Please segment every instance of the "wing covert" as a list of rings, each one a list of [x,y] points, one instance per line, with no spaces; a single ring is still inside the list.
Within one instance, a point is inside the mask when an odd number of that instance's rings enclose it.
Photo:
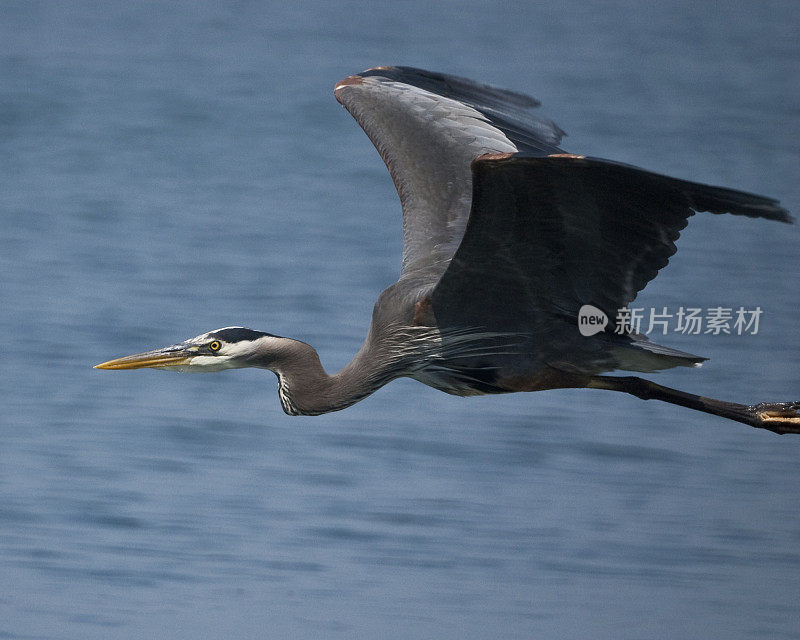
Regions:
[[[519,150],[545,155],[559,152],[557,145],[564,134],[554,123],[531,112],[539,102],[525,95],[475,83],[466,79],[405,67],[378,67],[344,79],[334,87],[336,98],[353,116],[372,141],[388,168],[400,198],[403,210],[403,274],[422,269],[441,275],[461,242],[469,215],[472,195],[471,161],[485,153],[515,153]]]

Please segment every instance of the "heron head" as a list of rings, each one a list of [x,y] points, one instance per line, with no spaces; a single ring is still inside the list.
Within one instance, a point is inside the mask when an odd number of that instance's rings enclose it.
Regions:
[[[150,368],[186,372],[212,372],[235,368],[252,367],[268,367],[271,360],[270,354],[280,351],[280,346],[286,339],[267,333],[240,327],[228,327],[201,334],[183,342],[162,348],[119,358],[96,365],[97,369],[127,369]]]

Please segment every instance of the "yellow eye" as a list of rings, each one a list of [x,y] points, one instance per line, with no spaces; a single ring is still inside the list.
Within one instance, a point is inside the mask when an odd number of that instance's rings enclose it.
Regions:
[[[215,340],[215,341],[211,342],[209,345],[210,350],[215,352],[220,350],[221,346],[221,342]]]

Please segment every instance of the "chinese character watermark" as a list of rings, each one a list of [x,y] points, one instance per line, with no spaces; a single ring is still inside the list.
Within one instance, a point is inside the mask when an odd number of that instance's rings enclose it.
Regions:
[[[690,335],[708,334],[715,335],[756,335],[759,330],[760,320],[764,310],[759,306],[749,309],[742,306],[737,308],[719,307],[702,308],[681,306],[673,311],[664,306],[660,309],[632,308],[625,307],[617,310],[613,328],[614,333],[622,335],[634,333],[666,335],[670,333],[678,333]],[[582,305],[578,317],[578,325],[581,335],[590,336],[605,330],[609,322],[609,318],[602,310],[590,305]]]

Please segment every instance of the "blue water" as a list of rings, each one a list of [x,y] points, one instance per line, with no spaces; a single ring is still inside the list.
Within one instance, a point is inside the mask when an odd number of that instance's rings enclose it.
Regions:
[[[0,333],[0,637],[33,639],[152,638],[799,638],[800,623],[800,437],[774,435],[683,409],[597,391],[562,391],[465,400],[447,396],[412,381],[397,381],[347,411],[316,418],[288,418],[281,412],[272,374],[245,370],[204,376],[93,370],[95,363],[236,323],[314,343],[329,370],[343,366],[361,344],[375,296],[397,277],[400,249],[399,206],[389,178],[368,140],[331,95],[336,80],[372,65],[402,63],[460,74],[534,94],[569,135],[563,146],[571,151],[613,158],[682,177],[770,194],[800,215],[800,6],[796,3],[446,3],[411,1],[382,6],[356,3],[100,3],[3,2],[0,8],[0,218],[2,222]],[[642,306],[760,306],[765,310],[757,336],[668,336],[662,343],[711,358],[702,369],[657,374],[663,384],[742,402],[800,399],[798,226],[707,214],[693,219],[671,264],[639,299]]]

